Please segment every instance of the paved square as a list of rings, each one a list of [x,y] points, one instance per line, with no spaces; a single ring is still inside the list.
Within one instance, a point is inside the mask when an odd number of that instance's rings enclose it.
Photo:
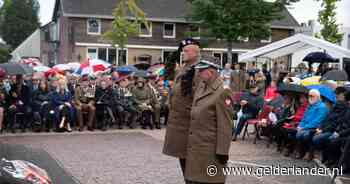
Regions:
[[[1,143],[12,144],[23,144],[30,147],[44,149],[53,157],[82,184],[179,184],[183,183],[182,175],[177,160],[162,154],[163,139],[165,130],[112,130],[104,133],[100,132],[89,133],[91,132],[64,134],[20,134],[0,136]],[[293,165],[300,166],[311,167],[315,165],[313,162],[297,161],[282,156],[276,152],[274,147],[267,148],[263,141],[259,142],[255,146],[250,139],[232,143],[230,153],[230,160],[234,161],[236,166],[249,166],[253,167],[274,165],[289,166]],[[253,184],[264,183],[274,184],[289,183],[303,183],[307,184],[311,183],[324,184],[330,183],[329,177],[313,176],[269,176],[265,177],[243,176],[229,176],[227,183]]]

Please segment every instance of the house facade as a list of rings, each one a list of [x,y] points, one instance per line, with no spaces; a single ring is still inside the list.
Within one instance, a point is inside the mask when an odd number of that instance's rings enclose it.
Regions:
[[[56,0],[53,20],[57,34],[57,40],[55,40],[56,48],[53,61],[56,63],[79,62],[89,59],[101,59],[117,65],[133,64],[140,61],[146,61],[152,63],[157,63],[164,62],[168,55],[172,52],[177,50],[178,45],[181,40],[187,38],[186,33],[196,31],[200,34],[200,29],[185,19],[188,11],[188,3],[184,0],[148,0],[140,1],[139,7],[145,12],[147,19],[150,24],[150,30],[147,30],[144,25],[140,25],[139,30],[139,35],[129,38],[126,48],[123,50],[112,46],[109,41],[103,39],[102,34],[110,29],[113,20],[112,11],[119,0],[101,0],[97,2],[93,0]],[[299,26],[297,22],[285,8],[283,19],[271,23],[272,34],[270,39],[266,40],[254,41],[245,40],[239,43],[234,43],[233,48],[233,60],[237,62],[239,54],[265,45],[271,42],[283,39],[294,34],[295,28]],[[227,60],[227,50],[225,41],[215,40],[208,42],[202,50],[203,53],[218,57],[224,64]]]

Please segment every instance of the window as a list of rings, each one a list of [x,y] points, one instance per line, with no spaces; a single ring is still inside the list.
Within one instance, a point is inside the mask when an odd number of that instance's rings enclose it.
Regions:
[[[101,32],[101,20],[99,19],[91,18],[87,20],[87,33],[90,34],[100,34]]]
[[[114,64],[115,64],[117,60],[117,56],[116,49],[112,48],[87,48],[87,58],[92,59],[98,59],[109,62],[109,63]]]
[[[98,59],[105,61],[107,61],[107,48],[99,48],[98,51]]]
[[[272,36],[269,36],[269,38],[265,40],[261,40],[261,43],[271,43],[272,39]]]
[[[176,52],[174,51],[163,50],[162,55],[162,63],[166,63],[173,52]]]
[[[152,37],[152,24],[153,23],[149,22],[149,31],[147,28],[145,24],[141,23],[139,29],[140,29],[139,32],[139,36],[142,37]]]
[[[127,51],[125,48],[124,50],[118,49],[118,57],[117,62],[118,60],[117,65],[120,66],[126,65],[128,64],[127,59]]]
[[[227,62],[228,64],[228,53],[224,52],[226,53],[214,52],[213,55],[214,57],[218,58],[221,64],[221,66],[224,66]],[[232,53],[232,63],[238,63],[238,53]]]
[[[117,60],[117,56],[116,49],[112,48],[109,48],[108,51],[108,60],[107,61],[112,64],[115,64]]]
[[[163,26],[163,37],[166,38],[175,38],[176,36],[176,25],[172,23],[164,23]]]
[[[98,57],[97,52],[98,54],[98,49],[96,48],[88,48],[87,51],[87,57],[90,59],[97,59]]]

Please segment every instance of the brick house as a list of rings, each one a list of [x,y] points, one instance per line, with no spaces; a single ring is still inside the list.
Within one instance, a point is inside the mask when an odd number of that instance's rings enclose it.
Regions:
[[[151,28],[148,32],[144,25],[140,25],[140,34],[129,39],[126,50],[116,49],[107,41],[103,39],[101,35],[109,29],[113,20],[112,11],[119,0],[102,0],[98,1],[92,0],[56,0],[53,17],[53,21],[56,25],[54,30],[58,31],[57,41],[58,47],[55,60],[55,63],[62,63],[82,61],[88,58],[98,58],[118,65],[131,64],[140,61],[147,61],[153,63],[164,62],[165,58],[172,52],[176,50],[180,40],[186,38],[185,33],[189,31],[201,31],[194,26],[185,19],[188,6],[186,0],[146,0],[140,1],[139,7],[145,12]],[[238,54],[260,47],[269,43],[275,41],[288,37],[294,34],[295,30],[299,25],[286,8],[283,13],[285,17],[281,20],[272,22],[271,26],[272,34],[270,40],[252,41],[247,40],[241,43],[236,43],[233,45],[234,61],[237,61]],[[208,43],[202,52],[213,55],[220,58],[223,63],[227,61],[226,46],[224,41],[215,40]],[[120,62],[118,58],[120,54],[124,57]]]

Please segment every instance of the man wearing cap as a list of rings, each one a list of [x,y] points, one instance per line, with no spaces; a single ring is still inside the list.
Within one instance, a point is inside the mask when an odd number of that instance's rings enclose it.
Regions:
[[[147,84],[145,79],[140,77],[139,77],[136,82],[137,83],[135,88],[133,88],[132,93],[135,98],[136,103],[138,112],[141,113],[144,120],[142,123],[142,128],[146,130],[147,126],[151,129],[153,129],[153,125],[151,121],[152,117],[152,113],[154,112],[154,106],[158,103],[157,100],[153,94],[152,89],[146,86]]]
[[[199,80],[195,72],[194,65],[198,63],[200,55],[200,50],[198,42],[192,39],[186,39],[181,42],[179,48],[179,52],[182,52],[183,59],[182,57],[183,64],[176,72],[172,90],[170,93],[171,95],[169,98],[169,115],[165,138],[164,142],[163,153],[167,155],[179,158],[180,164],[183,174],[185,173],[186,164],[187,146],[188,139],[191,109],[192,104],[193,100],[193,95],[198,84]]]
[[[87,126],[89,131],[93,131],[95,114],[96,109],[95,108],[94,103],[95,93],[95,89],[91,86],[89,86],[88,76],[87,75],[83,76],[80,83],[80,86],[76,87],[75,92],[75,105],[77,112],[79,131],[83,131],[84,127],[83,116],[83,112],[87,111],[88,113],[88,122]]]
[[[186,152],[186,158],[185,179],[187,183],[196,184],[214,183],[221,184],[225,183],[225,177],[221,169],[227,164],[231,140],[233,116],[231,96],[232,92],[229,88],[224,88],[223,81],[220,77],[219,69],[221,69],[219,62],[215,57],[203,57],[195,67],[198,71],[198,75],[202,81],[199,85],[195,93],[191,111],[191,119],[189,129],[188,142]],[[217,173],[211,173],[210,167],[217,168]]]
[[[119,122],[118,123],[119,129],[122,129],[123,125],[127,125],[130,129],[132,129],[136,122],[137,117],[136,102],[134,97],[131,91],[128,87],[129,85],[129,81],[128,76],[120,76],[117,81],[119,85],[118,86],[116,90],[115,88],[115,97],[116,107],[115,111],[117,111],[116,115],[117,114],[119,118]]]

